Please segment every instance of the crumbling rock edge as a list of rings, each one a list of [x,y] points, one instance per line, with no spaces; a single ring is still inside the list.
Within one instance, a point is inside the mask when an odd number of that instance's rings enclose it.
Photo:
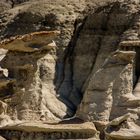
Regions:
[[[139,140],[140,138],[140,128],[137,118],[138,120],[138,116],[133,114],[128,113],[130,114],[125,114],[125,115],[115,119],[109,123],[106,127],[104,131],[105,131],[105,133],[106,139],[110,139],[109,138],[117,140],[121,139],[124,140],[128,139],[135,140]]]
[[[46,122],[21,122],[17,123],[16,125],[16,123],[0,128],[0,134],[1,134],[7,138],[14,138],[15,137],[10,134],[12,134],[12,132],[17,132],[16,135],[16,137],[19,137],[20,133],[25,133],[29,134],[31,133],[38,134],[38,135],[42,133],[43,135],[44,133],[44,138],[49,139],[49,138],[54,139],[63,139],[61,138],[67,139],[71,138],[78,139],[85,139],[94,138],[98,137],[98,132],[94,126],[93,123],[88,122],[77,124],[62,124],[60,123],[56,124],[50,123],[50,124]],[[5,135],[8,133],[9,133],[9,135]],[[28,138],[28,137],[29,136],[25,137]],[[9,136],[11,135],[11,137]],[[30,135],[29,137],[31,137]]]
[[[10,39],[5,39],[0,42],[0,48],[2,48],[10,51],[14,51],[17,52],[15,51],[26,52],[34,52],[39,50],[41,46],[43,49],[51,50],[54,47],[56,47],[55,43],[54,46],[51,44],[48,43],[52,43],[51,40],[52,42],[51,38],[53,39],[61,33],[58,31],[41,31],[39,32],[34,32],[29,34],[21,35],[9,38]],[[37,48],[31,48],[37,46],[39,47],[39,49]],[[46,38],[49,36],[50,39]],[[44,46],[45,48],[43,48]],[[45,46],[46,45],[48,46]]]

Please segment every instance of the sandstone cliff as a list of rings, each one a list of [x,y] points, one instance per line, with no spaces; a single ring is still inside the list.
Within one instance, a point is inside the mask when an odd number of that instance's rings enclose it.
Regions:
[[[140,56],[140,18],[139,14],[140,8],[140,4],[139,0],[102,0],[98,1],[94,0],[56,0],[52,1],[48,0],[2,0],[0,3],[0,60],[0,131],[1,139],[14,140],[34,140],[57,139],[93,139],[97,140],[101,139],[108,140],[140,140],[140,88],[140,64],[139,60]]]

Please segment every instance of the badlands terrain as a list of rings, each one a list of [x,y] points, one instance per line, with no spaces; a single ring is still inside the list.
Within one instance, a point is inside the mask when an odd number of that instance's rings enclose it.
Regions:
[[[113,140],[140,140],[140,0],[1,0],[0,3],[0,140],[47,140],[68,139]]]

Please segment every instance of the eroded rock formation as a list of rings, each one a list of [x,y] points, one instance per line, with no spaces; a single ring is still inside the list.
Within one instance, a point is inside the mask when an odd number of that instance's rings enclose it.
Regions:
[[[29,34],[23,36],[19,36],[5,40],[1,42],[1,48],[9,50],[8,51],[5,58],[1,62],[1,67],[8,69],[8,76],[3,82],[7,85],[6,81],[14,81],[14,82],[11,88],[13,88],[13,94],[10,99],[8,113],[15,118],[22,120],[22,119],[27,120],[32,118],[34,120],[40,120],[42,116],[47,119],[63,118],[66,114],[66,105],[65,105],[57,99],[53,82],[54,82],[55,76],[56,55],[56,45],[53,40],[60,33],[56,31],[47,32],[43,32],[37,32]]]
[[[139,120],[140,114],[140,62],[140,18],[139,14],[140,8],[140,4],[138,0],[103,0],[99,1],[81,0],[72,0],[68,1],[56,0],[53,1],[47,0],[12,1],[3,1],[0,4],[6,6],[1,10],[0,19],[0,103],[0,135],[5,138],[14,140],[27,139],[31,140],[60,139],[98,139],[115,140],[140,139],[139,130],[140,132],[140,124]]]

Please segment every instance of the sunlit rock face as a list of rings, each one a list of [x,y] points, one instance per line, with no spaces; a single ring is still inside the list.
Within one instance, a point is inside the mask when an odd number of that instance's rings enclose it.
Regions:
[[[0,135],[7,139],[42,139],[86,139],[90,138],[95,139],[117,140],[122,139],[126,140],[129,139],[140,139],[139,132],[139,114],[140,90],[139,86],[140,76],[140,19],[139,12],[140,6],[139,1],[135,0],[105,0],[98,1],[82,0],[72,0],[68,1],[56,0],[52,1],[46,0],[12,1],[7,1],[2,0],[2,4],[7,4],[0,16],[0,79]],[[30,131],[27,132],[27,127]]]
[[[23,36],[19,36],[5,40],[1,42],[1,48],[7,49],[8,51],[5,57],[1,61],[1,67],[2,67],[8,70],[8,77],[5,77],[2,82],[3,83],[3,88],[9,85],[9,89],[7,89],[7,93],[11,91],[11,98],[7,97],[8,103],[9,104],[8,113],[11,117],[21,120],[37,120],[44,119],[50,120],[62,118],[66,115],[66,105],[65,105],[57,99],[56,95],[54,82],[55,78],[55,71],[56,59],[57,59],[55,55],[56,51],[55,51],[57,46],[53,40],[60,33],[57,31],[47,32],[37,32],[29,34]],[[51,110],[52,107],[52,112]]]
[[[55,80],[55,68],[57,59],[56,54],[56,50],[57,46],[55,42],[55,38],[61,33],[57,31],[44,31],[42,32],[36,32],[19,36],[13,37],[9,39],[3,40],[1,43],[1,79],[1,88],[8,87],[8,84],[12,83],[10,88],[5,92],[8,93],[12,89],[12,94],[5,94],[0,98],[4,100],[0,102],[0,106],[1,110],[0,115],[0,133],[4,138],[9,139],[27,139],[31,140],[33,139],[37,140],[52,139],[79,139],[98,138],[98,132],[95,127],[93,123],[89,122],[85,123],[83,122],[85,121],[78,119],[71,122],[58,122],[67,115],[67,107],[57,96],[54,82]],[[8,73],[3,73],[6,71]]]

